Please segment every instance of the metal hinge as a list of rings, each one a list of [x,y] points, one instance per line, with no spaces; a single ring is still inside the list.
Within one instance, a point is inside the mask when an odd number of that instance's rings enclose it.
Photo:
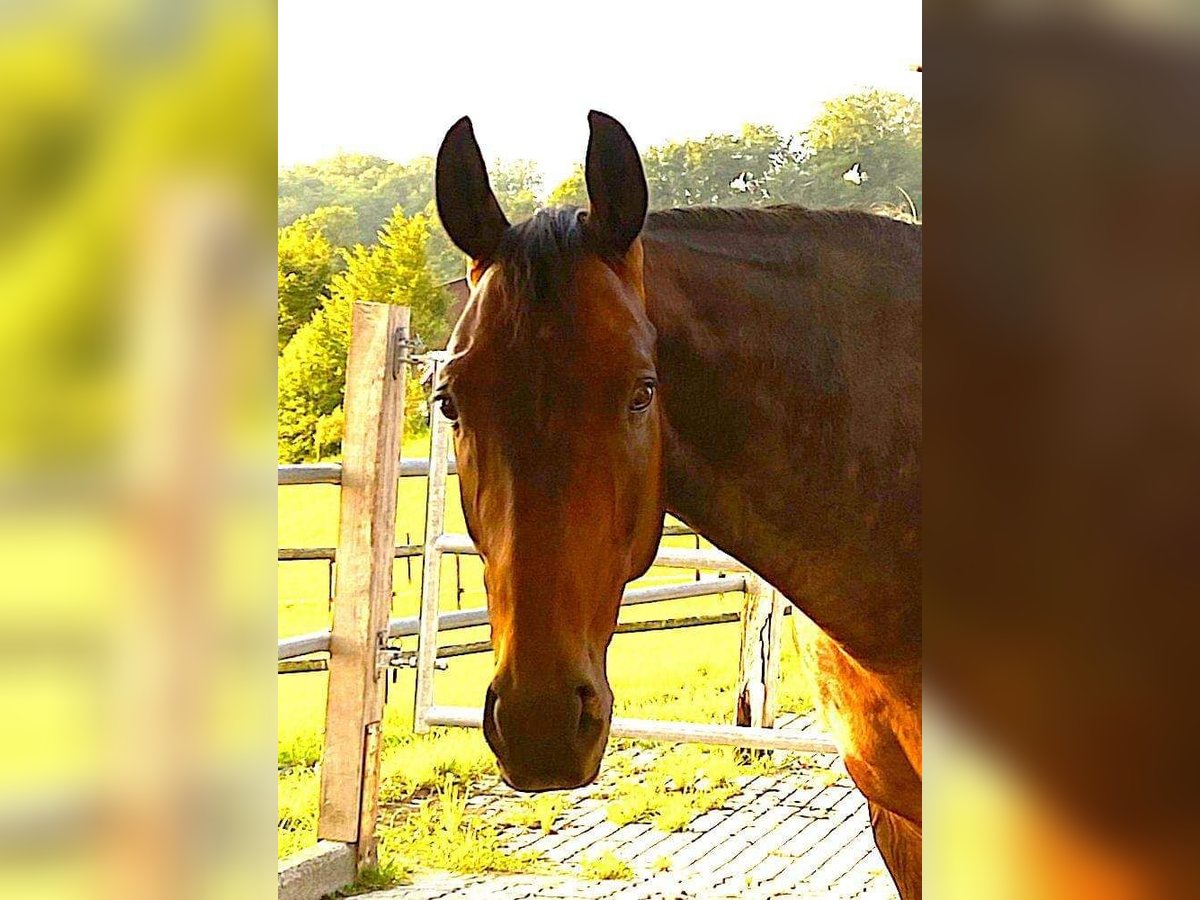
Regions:
[[[393,378],[398,377],[402,366],[420,361],[419,354],[425,351],[426,347],[419,336],[405,337],[404,330],[396,330],[394,337],[392,360],[392,370],[391,374]]]
[[[380,634],[377,640],[376,667],[376,678],[385,671],[403,668],[416,668],[416,656],[415,652],[388,646],[386,642],[386,635]],[[448,663],[445,659],[435,660],[434,668],[440,670],[447,670]]]

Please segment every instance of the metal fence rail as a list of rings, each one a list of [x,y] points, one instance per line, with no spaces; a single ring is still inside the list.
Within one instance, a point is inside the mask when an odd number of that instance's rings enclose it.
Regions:
[[[633,719],[613,717],[610,737],[657,740],[682,743],[699,743],[734,746],[750,749],[778,750],[835,754],[839,751],[829,738],[797,734],[771,728]],[[431,707],[426,714],[426,722],[431,726],[448,726],[482,728],[482,710],[466,707]]]
[[[627,589],[622,598],[621,607],[710,595],[745,592],[746,582],[743,576],[711,578],[693,582]],[[278,660],[285,660],[329,650],[330,630],[325,630],[279,640]],[[442,632],[486,625],[489,621],[487,607],[441,613],[437,619],[437,631]],[[413,637],[419,633],[420,621],[418,616],[390,619],[388,638]]]
[[[305,464],[286,464],[277,466],[277,485],[340,484],[342,475],[342,467],[340,463],[307,463]],[[400,458],[400,477],[415,477],[427,475],[429,462],[424,458]],[[452,456],[448,463],[448,474],[456,474],[456,462]]]

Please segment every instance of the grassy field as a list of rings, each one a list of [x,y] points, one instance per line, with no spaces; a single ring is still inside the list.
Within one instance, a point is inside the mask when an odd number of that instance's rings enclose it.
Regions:
[[[398,880],[415,867],[430,866],[466,871],[534,871],[541,861],[503,852],[493,823],[474,820],[464,804],[476,781],[496,770],[480,731],[439,728],[424,736],[411,733],[414,672],[405,668],[390,687],[385,717],[381,796],[390,803],[425,797],[418,813],[381,835],[381,884]],[[616,636],[608,657],[617,716],[720,722],[731,721],[739,639],[737,623]],[[279,677],[279,855],[285,856],[314,843],[327,675],[321,672]],[[615,822],[646,821],[668,831],[682,829],[693,816],[726,800],[734,777],[745,772],[730,749],[682,746],[666,749],[652,770],[610,799],[609,816]],[[332,485],[279,487],[279,547],[308,547],[336,545],[339,488]],[[330,627],[328,567],[324,561],[279,563],[279,635],[283,637]],[[479,707],[492,669],[490,653],[449,659],[449,669],[434,676],[437,703]],[[444,560],[440,606],[446,610],[484,606],[480,562],[472,557]],[[641,605],[622,611],[623,622],[739,609],[741,593]],[[421,542],[425,520],[425,480],[403,478],[398,499],[397,543]],[[510,824],[550,831],[555,817],[569,804],[569,795],[551,793],[514,804]],[[419,603],[420,559],[395,563],[393,616],[415,614]],[[785,639],[781,710],[800,711],[808,707],[799,665],[788,665],[794,650]],[[465,532],[455,478],[448,489],[447,532]],[[653,568],[639,585],[692,579],[693,572]],[[487,627],[447,633],[441,641],[454,643],[487,639]],[[588,873],[622,871],[619,860],[594,861]],[[404,456],[425,455],[428,439],[406,443]],[[694,546],[694,537],[666,538],[678,546]],[[701,786],[695,784],[698,770],[706,774]]]

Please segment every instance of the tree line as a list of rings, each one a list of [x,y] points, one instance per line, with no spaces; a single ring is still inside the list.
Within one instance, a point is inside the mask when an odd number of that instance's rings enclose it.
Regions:
[[[404,303],[412,309],[413,330],[431,347],[443,345],[452,324],[446,319],[451,299],[441,285],[464,276],[464,260],[438,223],[433,201],[434,161],[428,156],[400,163],[373,156],[345,154],[314,164],[291,167],[280,172],[278,202],[279,456],[283,462],[311,461],[340,452],[345,366],[351,303],[355,300]],[[712,134],[702,138],[648,147],[643,154],[652,209],[700,205],[743,206],[788,202],[813,207],[859,207],[917,220],[921,217],[921,103],[898,93],[865,91],[828,101],[804,133],[788,136],[769,126],[746,124],[738,134]],[[489,168],[496,196],[511,221],[520,221],[538,209],[545,185],[535,162],[495,161]],[[587,204],[582,165],[546,194],[545,206]],[[419,384],[409,383],[407,415],[410,429],[423,426],[424,392]]]

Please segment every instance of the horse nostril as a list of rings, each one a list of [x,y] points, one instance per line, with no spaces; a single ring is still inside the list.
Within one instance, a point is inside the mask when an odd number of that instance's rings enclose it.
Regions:
[[[598,694],[593,688],[587,685],[581,685],[576,690],[576,694],[579,699],[579,719],[577,727],[577,733],[579,737],[590,740],[598,736],[599,732],[603,725],[603,721],[596,708],[598,704]]]
[[[485,739],[497,755],[502,751],[502,737],[500,732],[498,714],[498,695],[490,684],[486,690],[483,714],[483,730]]]

